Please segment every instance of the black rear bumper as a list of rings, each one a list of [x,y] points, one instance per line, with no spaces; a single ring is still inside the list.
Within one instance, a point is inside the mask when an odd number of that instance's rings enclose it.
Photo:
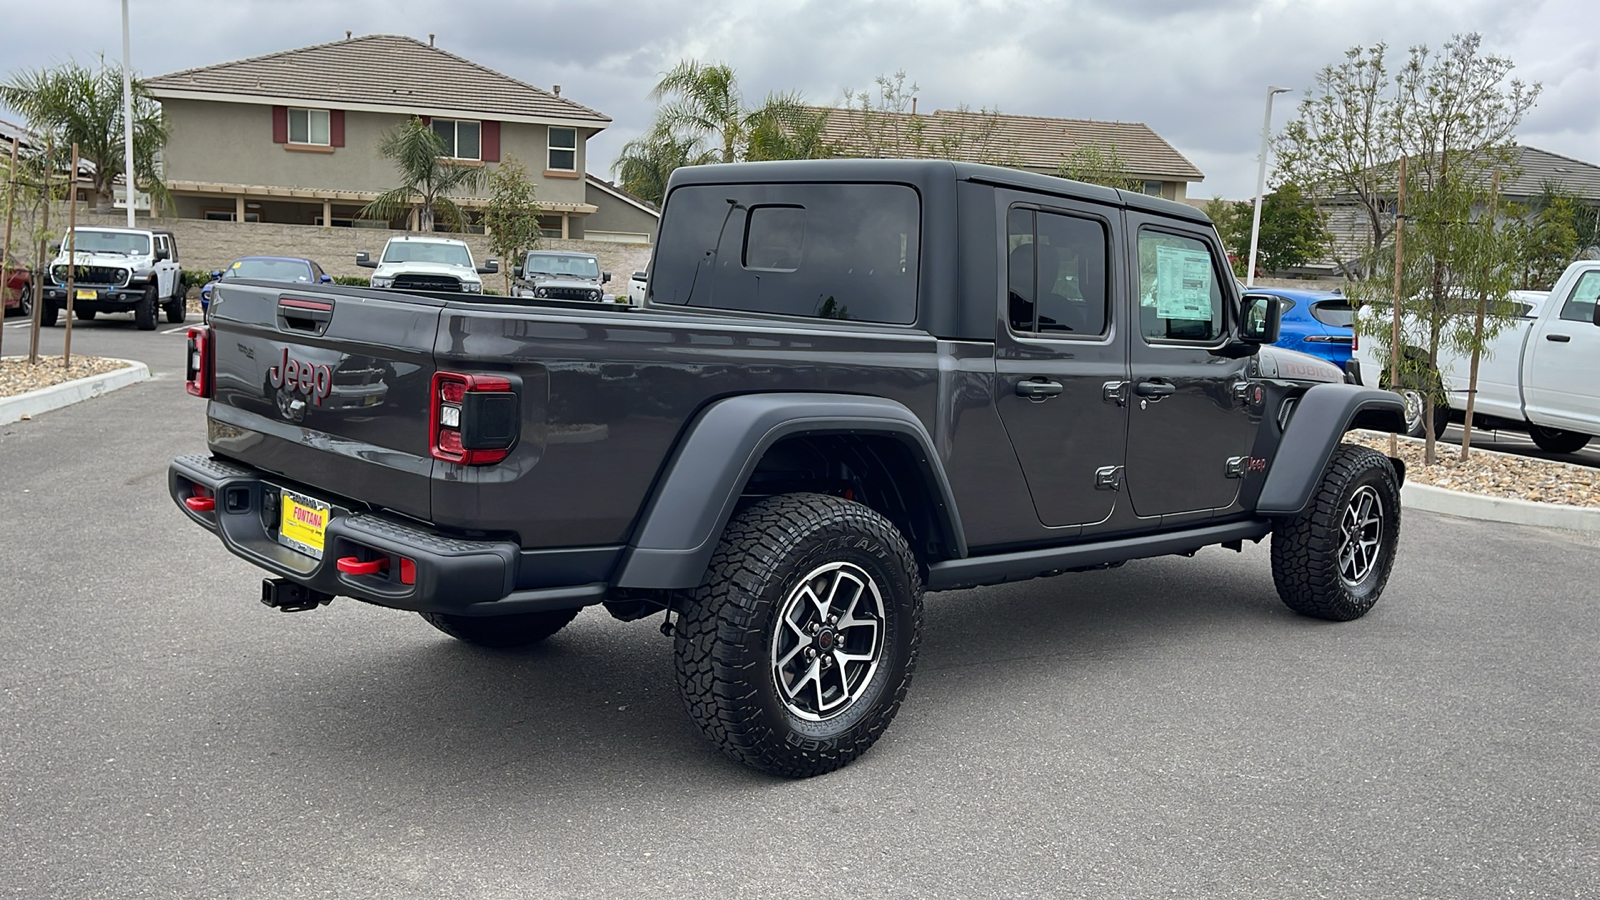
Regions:
[[[341,505],[340,499],[226,460],[196,455],[177,458],[169,466],[169,493],[186,516],[218,536],[229,551],[277,576],[326,594],[345,596],[396,609],[464,615],[496,615],[585,606],[603,601],[609,586],[605,580],[619,548],[585,548],[527,553],[512,541],[463,539],[439,534],[406,522]],[[332,515],[326,526],[324,555],[319,559],[279,543],[271,530],[277,494],[284,487],[329,501]],[[356,574],[338,570],[337,560],[350,557],[383,564],[383,572]],[[210,496],[212,509],[192,508],[187,500]]]

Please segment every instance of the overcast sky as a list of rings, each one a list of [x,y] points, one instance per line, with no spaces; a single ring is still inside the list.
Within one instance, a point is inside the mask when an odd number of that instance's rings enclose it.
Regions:
[[[589,142],[589,170],[605,178],[620,146],[648,126],[654,107],[645,97],[660,74],[685,57],[733,65],[747,99],[757,101],[769,91],[800,90],[810,103],[837,106],[847,88],[870,89],[876,76],[903,69],[920,87],[920,109],[988,106],[1007,113],[1145,122],[1206,173],[1190,196],[1253,196],[1261,122],[1269,83],[1297,89],[1277,99],[1273,125],[1280,128],[1321,67],[1339,61],[1348,46],[1386,42],[1397,65],[1410,44],[1440,45],[1455,32],[1481,32],[1487,49],[1516,61],[1516,76],[1544,84],[1544,94],[1518,133],[1525,144],[1600,164],[1600,4],[1593,0],[887,0],[726,0],[719,4],[656,0],[132,0],[132,61],[139,74],[154,75],[343,38],[344,32],[436,35],[440,47],[540,87],[561,84],[563,96],[608,114],[614,124]],[[113,61],[120,55],[120,14],[117,0],[72,0],[64,7],[27,0],[0,0],[0,74],[74,58],[90,63],[101,50]],[[61,20],[72,12],[71,36]]]

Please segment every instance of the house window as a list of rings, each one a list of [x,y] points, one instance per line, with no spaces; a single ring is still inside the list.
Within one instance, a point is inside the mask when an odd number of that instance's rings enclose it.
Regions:
[[[548,169],[559,171],[576,171],[576,128],[549,127],[549,136]]]
[[[299,109],[290,108],[288,112],[288,143],[326,146],[330,146],[330,114],[328,110]]]
[[[433,118],[431,122],[432,129],[443,141],[446,148],[445,156],[456,159],[481,160],[481,123],[477,121]]]
[[[1147,180],[1143,182],[1142,193],[1152,196],[1159,197],[1163,196],[1162,181]]]
[[[220,221],[231,222],[236,220],[236,211],[231,208],[208,208],[203,211],[203,218],[208,221]],[[260,222],[260,217],[258,212],[245,212],[245,222]]]

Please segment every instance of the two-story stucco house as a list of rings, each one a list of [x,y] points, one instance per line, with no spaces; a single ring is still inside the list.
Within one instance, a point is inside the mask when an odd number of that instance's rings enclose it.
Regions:
[[[393,163],[378,153],[381,136],[415,115],[439,133],[456,165],[492,167],[514,157],[532,175],[549,233],[582,238],[584,218],[597,210],[587,199],[586,141],[611,122],[607,116],[560,96],[560,87],[545,91],[433,46],[405,36],[369,35],[159,76],[147,82],[165,110],[172,133],[163,154],[166,183],[180,217],[325,226],[351,225],[364,205],[401,182]],[[480,197],[452,197],[469,211],[484,205]]]

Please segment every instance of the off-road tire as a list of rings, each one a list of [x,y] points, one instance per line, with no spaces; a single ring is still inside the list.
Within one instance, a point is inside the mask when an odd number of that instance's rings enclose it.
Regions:
[[[1281,521],[1274,526],[1271,544],[1271,560],[1274,582],[1279,596],[1289,608],[1302,615],[1335,621],[1349,621],[1365,615],[1379,599],[1392,570],[1400,523],[1400,482],[1390,461],[1373,449],[1342,443],[1336,449],[1305,511]],[[1341,544],[1346,543],[1343,528],[1354,514],[1362,496],[1375,500],[1382,507],[1377,510],[1376,556],[1357,578],[1346,577],[1356,559],[1341,559]]]
[[[1548,428],[1530,424],[1529,429],[1530,440],[1544,452],[1564,454],[1576,453],[1588,445],[1591,437],[1582,433]]]
[[[48,299],[40,300],[40,323],[42,327],[54,327],[58,325],[61,311],[61,307],[56,303]]]
[[[442,632],[465,642],[485,647],[501,649],[526,646],[551,637],[573,620],[579,612],[580,608],[572,608],[528,613],[492,616],[470,616],[436,613],[420,613],[421,617]]]
[[[186,319],[186,306],[187,288],[180,280],[175,287],[175,294],[164,307],[167,322],[171,324],[183,324]]]
[[[153,285],[147,288],[143,295],[136,303],[134,314],[135,325],[140,330],[155,330],[157,326],[157,304],[156,289]]]
[[[81,321],[91,321],[95,319],[98,311],[85,309],[75,309],[74,312],[77,318]]]
[[[837,770],[867,751],[891,723],[910,685],[920,641],[923,587],[919,567],[903,536],[890,521],[868,506],[830,495],[798,493],[766,498],[741,509],[725,528],[702,585],[687,596],[674,627],[677,680],[688,714],[710,741],[729,757],[768,773],[795,779]],[[803,668],[820,673],[811,688],[803,676],[787,701],[780,680]],[[805,593],[805,586],[833,598],[824,613]],[[828,668],[811,668],[801,650],[826,658]],[[813,612],[821,633],[794,626]],[[852,660],[866,645],[871,662]],[[795,670],[782,665],[780,654],[794,659]]]

